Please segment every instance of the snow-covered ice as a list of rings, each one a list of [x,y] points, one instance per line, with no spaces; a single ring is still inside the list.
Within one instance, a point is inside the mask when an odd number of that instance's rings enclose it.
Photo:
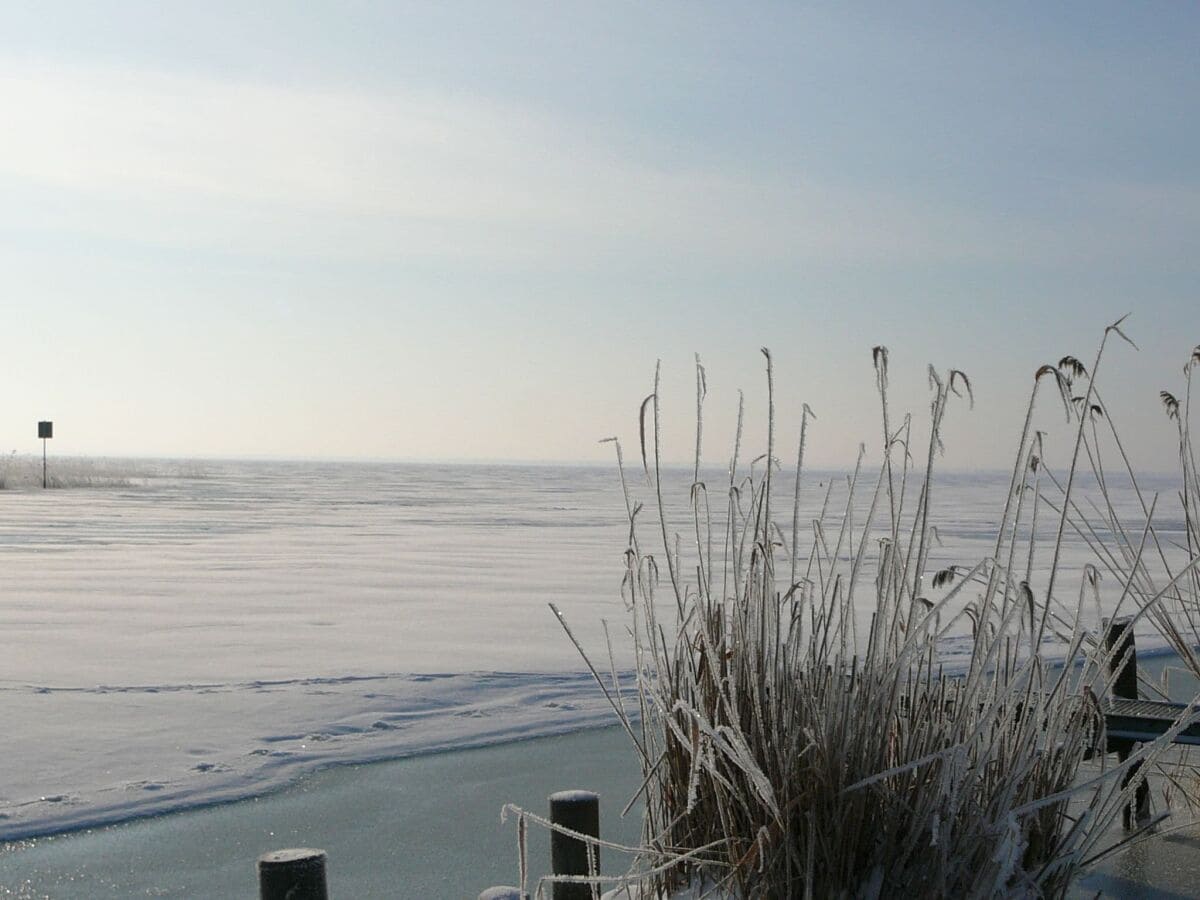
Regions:
[[[61,488],[21,487],[0,492],[0,760],[0,841],[257,794],[325,764],[381,759],[567,731],[612,722],[612,714],[546,604],[554,601],[588,651],[608,669],[602,620],[610,620],[619,667],[629,666],[620,588],[628,528],[616,468],[237,462],[180,463],[135,461],[87,465],[73,488],[70,463],[56,462]],[[1006,475],[944,476],[934,505],[940,540],[929,565],[972,563],[986,555],[1003,502]],[[815,473],[806,482],[802,522],[816,517],[829,478],[838,479],[833,508],[846,493],[841,476]],[[671,530],[686,530],[689,471],[671,475]],[[1082,566],[1083,545],[1069,535],[1067,566]],[[1130,492],[1117,498],[1140,529]],[[646,492],[640,476],[629,475],[635,491]],[[779,497],[790,497],[791,487],[781,478]],[[967,646],[949,642],[948,659]]]
[[[553,599],[593,638],[600,617],[618,618],[623,509],[613,473],[600,470],[213,462],[180,477],[174,464],[121,464],[117,486],[0,492],[0,703],[6,722],[0,734],[0,839],[95,823],[264,791],[314,766],[474,745],[611,723],[611,714],[546,605]]]

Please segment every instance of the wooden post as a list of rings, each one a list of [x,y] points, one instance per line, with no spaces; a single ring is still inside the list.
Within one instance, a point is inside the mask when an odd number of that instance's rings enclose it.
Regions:
[[[325,872],[326,855],[323,850],[303,848],[274,851],[261,855],[257,862],[260,890],[260,900],[328,900]]]
[[[529,894],[526,892],[522,892],[519,888],[511,886],[495,886],[486,889],[478,895],[478,900],[529,900]]]
[[[551,822],[579,833],[599,838],[599,795],[590,791],[573,790],[554,793],[549,797]],[[552,830],[551,839],[552,873],[556,875],[573,875],[586,876],[599,870],[598,848],[588,846],[584,841]],[[594,893],[590,884],[554,882],[552,893],[553,900],[591,900]]]
[[[1119,699],[1138,699],[1136,646],[1131,617],[1104,620],[1105,634],[1105,647],[1112,655],[1109,662],[1109,673],[1117,672],[1113,685],[1113,697]],[[1149,784],[1142,777],[1136,789],[1134,806],[1138,821],[1149,817]],[[1108,741],[1108,751],[1117,753],[1119,761],[1124,762],[1134,750],[1134,740],[1114,738]],[[1122,781],[1123,788],[1140,775],[1141,762],[1129,768]],[[1133,819],[1130,807],[1123,811],[1123,824],[1127,829],[1132,827]]]
[[[1119,619],[1104,619],[1105,631],[1105,649],[1111,651],[1118,646],[1109,663],[1110,674],[1120,668],[1113,686],[1113,693],[1115,697],[1123,699],[1138,699],[1136,646],[1131,617],[1123,617]],[[1121,667],[1127,653],[1129,662]]]

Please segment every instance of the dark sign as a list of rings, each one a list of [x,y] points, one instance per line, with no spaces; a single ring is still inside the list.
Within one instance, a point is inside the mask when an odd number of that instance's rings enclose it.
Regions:
[[[53,437],[53,422],[49,421],[38,421],[38,439],[48,439]]]

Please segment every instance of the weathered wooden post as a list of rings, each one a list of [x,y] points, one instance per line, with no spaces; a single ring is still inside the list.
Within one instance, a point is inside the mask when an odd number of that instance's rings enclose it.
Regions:
[[[529,894],[526,892],[522,892],[519,888],[511,886],[495,886],[486,889],[478,895],[478,900],[529,900]]]
[[[323,850],[307,848],[296,848],[269,852],[259,857],[257,863],[260,891],[260,900],[328,900],[325,871],[326,854]]]
[[[1131,617],[1104,620],[1105,634],[1105,648],[1111,655],[1109,661],[1109,673],[1117,672],[1113,684],[1113,696],[1117,699],[1138,700],[1136,646]],[[1149,816],[1149,785],[1143,777],[1137,786],[1134,806],[1138,821]],[[1108,742],[1108,751],[1117,753],[1119,761],[1124,762],[1133,751],[1134,741],[1123,738],[1111,738]],[[1140,775],[1140,761],[1128,770],[1122,781],[1123,788]],[[1128,830],[1132,825],[1131,810],[1127,807],[1123,813],[1123,824]]]
[[[551,823],[594,838],[599,838],[599,796],[591,791],[572,790],[557,792],[549,797]],[[552,874],[557,875],[572,875],[585,876],[599,871],[598,847],[590,846],[581,840],[553,830],[551,840]],[[553,900],[591,900],[593,893],[590,884],[554,882],[552,893]]]

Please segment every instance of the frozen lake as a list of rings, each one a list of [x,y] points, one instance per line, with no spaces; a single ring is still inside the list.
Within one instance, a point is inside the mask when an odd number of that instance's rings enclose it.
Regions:
[[[618,588],[625,529],[617,479],[611,470],[219,462],[187,467],[128,462],[112,466],[111,486],[89,468],[90,486],[0,492],[0,698],[6,721],[0,741],[6,771],[0,783],[0,839],[83,825],[259,792],[324,762],[369,760],[565,731],[612,721],[546,603],[554,600],[592,637],[602,617],[622,617]]]
[[[6,723],[0,734],[0,840],[10,840],[260,794],[324,765],[386,759],[567,732],[613,722],[612,715],[546,604],[554,601],[598,662],[606,656],[602,619],[611,622],[620,667],[630,665],[620,587],[628,527],[616,468],[383,464],[116,461],[56,466],[63,486],[47,491],[27,486],[0,492],[0,698]],[[933,516],[941,538],[929,565],[975,562],[988,553],[1008,483],[1005,475],[943,475]],[[806,480],[802,520],[816,518],[830,479],[835,480],[832,509],[845,501],[843,477],[816,472]],[[686,529],[689,472],[676,471],[667,486],[672,530]],[[1079,569],[1087,557],[1079,540],[1067,542],[1067,567]],[[1139,528],[1131,492],[1117,491],[1117,501]],[[641,473],[626,472],[641,500],[650,500]],[[790,519],[791,484],[781,478],[778,493]]]

